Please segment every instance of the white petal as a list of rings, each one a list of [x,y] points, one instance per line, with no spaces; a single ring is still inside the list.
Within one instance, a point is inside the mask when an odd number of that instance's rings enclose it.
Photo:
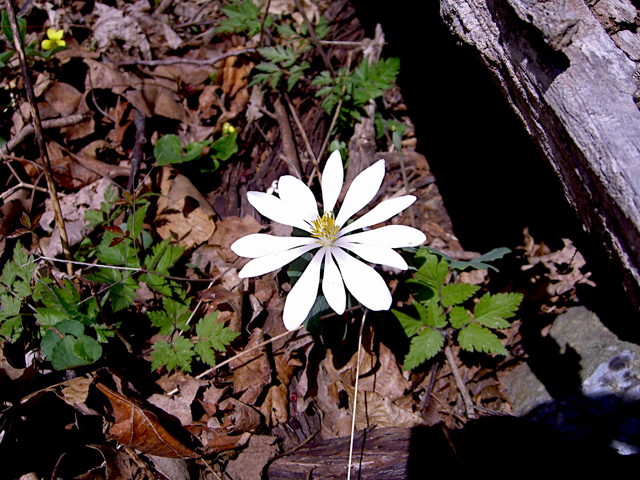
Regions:
[[[331,250],[340,268],[346,287],[361,304],[373,311],[387,310],[391,307],[392,298],[386,284],[382,278],[373,268],[354,258],[339,248],[336,248]]]
[[[302,324],[313,306],[317,296],[321,263],[324,256],[325,250],[321,249],[313,258],[288,295],[285,304],[283,315],[284,326],[289,330],[294,330]]]
[[[260,213],[264,216],[276,222],[286,225],[297,227],[309,232],[312,232],[309,226],[296,212],[292,212],[288,205],[279,198],[262,192],[251,191],[247,193],[247,198],[250,204]]]
[[[411,227],[403,225],[390,225],[372,230],[352,234],[342,238],[352,243],[358,243],[377,246],[383,246],[391,248],[414,247],[423,243],[426,239],[426,235],[421,231]]]
[[[248,258],[256,258],[278,252],[284,251],[304,245],[315,244],[317,239],[310,237],[281,237],[264,234],[251,234],[241,238],[232,244],[230,248],[235,253],[240,256]]]
[[[281,251],[266,255],[252,260],[245,265],[238,275],[241,278],[248,278],[262,275],[275,270],[294,260],[303,254],[319,246],[318,244],[313,244],[311,245],[306,245],[295,248],[289,250]]]
[[[301,180],[289,175],[280,177],[278,186],[280,198],[288,205],[291,210],[296,212],[297,216],[309,222],[315,221],[318,217],[318,210],[315,197],[309,188]]]
[[[344,170],[340,152],[336,149],[330,156],[326,163],[323,173],[322,182],[322,195],[324,212],[331,212],[334,208],[342,188],[344,177]]]
[[[348,232],[374,225],[385,221],[402,211],[415,202],[416,197],[411,195],[407,195],[382,202],[375,207],[370,211],[347,226],[340,230],[338,235],[342,236]]]
[[[323,293],[328,303],[335,312],[339,314],[343,314],[346,307],[346,294],[343,281],[339,270],[331,254],[331,248],[328,253],[325,255],[325,263],[324,274],[322,282],[322,287]]]
[[[368,245],[352,243],[344,240],[351,237],[347,237],[345,238],[339,239],[333,244],[336,246],[342,247],[351,251],[366,261],[372,263],[389,266],[403,270],[407,270],[408,266],[403,258],[396,252],[389,247]]]
[[[340,226],[344,225],[352,216],[360,210],[372,200],[381,186],[385,172],[385,160],[380,160],[366,169],[355,178],[349,188],[335,223]]]

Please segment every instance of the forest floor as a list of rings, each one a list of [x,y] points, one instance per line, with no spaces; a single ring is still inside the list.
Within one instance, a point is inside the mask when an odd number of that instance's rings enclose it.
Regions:
[[[349,1],[270,0],[268,15],[248,1],[60,2],[38,4],[29,0],[16,5],[50,168],[41,153],[31,123],[32,113],[6,13],[2,15],[1,66],[0,172],[0,302],[0,460],[5,478],[261,478],[278,455],[294,452],[298,445],[351,436],[354,402],[356,406],[355,429],[441,425],[456,431],[476,417],[511,414],[511,405],[499,378],[528,357],[519,334],[522,313],[547,319],[577,303],[576,288],[593,287],[584,259],[568,239],[554,251],[523,231],[523,244],[514,251],[510,278],[493,279],[505,250],[478,259],[483,252],[465,252],[458,239],[397,85],[398,63],[384,56],[384,32],[367,38]],[[247,191],[272,192],[283,175],[297,176],[319,196],[320,177],[330,153],[337,148],[346,161],[345,186],[374,162],[385,159],[385,177],[370,205],[411,194],[417,201],[386,223],[412,226],[426,234],[426,249],[401,251],[412,269],[375,268],[393,295],[392,309],[406,313],[420,296],[409,281],[426,257],[445,270],[440,283],[468,284],[472,295],[442,306],[426,298],[418,329],[405,313],[368,312],[351,296],[345,314],[337,315],[319,296],[303,328],[287,331],[283,323],[284,304],[304,265],[294,264],[254,278],[238,276],[247,261],[229,248],[238,238],[258,232],[289,236],[290,231],[260,215],[247,200]],[[487,291],[506,302],[524,296],[519,312],[510,304],[472,341],[457,340],[453,311],[476,311]],[[66,231],[61,236],[47,171],[51,171]],[[422,332],[435,332],[439,340],[417,349]],[[537,322],[542,335],[549,322]]]

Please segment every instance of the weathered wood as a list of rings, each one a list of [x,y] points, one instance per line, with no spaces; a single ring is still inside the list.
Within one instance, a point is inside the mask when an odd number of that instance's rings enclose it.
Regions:
[[[440,0],[441,16],[455,35],[476,48],[481,59],[502,90],[505,97],[561,180],[567,197],[586,229],[597,239],[615,267],[612,277],[621,282],[636,309],[640,309],[640,113],[632,96],[638,87],[633,78],[636,65],[613,41],[583,0]],[[625,0],[614,0],[626,7],[635,8]]]
[[[412,439],[415,434],[415,429],[405,428],[374,429],[364,435],[363,431],[356,433],[354,440],[354,451],[352,463],[352,478],[373,479],[393,479],[408,478],[410,450]],[[268,468],[268,476],[269,480],[282,479],[346,479],[350,437],[342,437],[302,447],[291,455],[276,459]],[[444,436],[440,434],[439,447],[443,444]],[[437,430],[420,430],[420,432],[433,432],[437,435]]]

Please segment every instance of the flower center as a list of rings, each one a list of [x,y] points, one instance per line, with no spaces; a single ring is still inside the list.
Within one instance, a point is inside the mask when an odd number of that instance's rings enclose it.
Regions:
[[[312,236],[318,239],[322,246],[332,245],[336,239],[339,228],[335,223],[335,219],[332,212],[325,212],[323,216],[316,219],[311,226]]]

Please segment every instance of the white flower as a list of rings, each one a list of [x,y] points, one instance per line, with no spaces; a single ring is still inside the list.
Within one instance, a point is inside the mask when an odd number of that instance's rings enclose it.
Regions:
[[[360,303],[371,310],[389,310],[392,298],[384,280],[375,270],[345,251],[350,251],[366,261],[405,270],[409,268],[403,258],[392,249],[420,245],[427,237],[418,230],[407,226],[392,225],[358,233],[351,232],[383,222],[405,209],[415,201],[416,197],[409,195],[384,201],[363,216],[346,226],[347,221],[373,199],[382,184],[385,172],[385,161],[381,160],[360,173],[353,181],[338,214],[334,219],[333,211],[343,184],[343,166],[339,152],[335,150],[327,161],[323,174],[322,192],[324,212],[320,217],[313,193],[303,182],[292,176],[282,176],[279,181],[279,198],[265,193],[252,191],[247,194],[249,202],[264,216],[279,223],[299,228],[310,233],[311,237],[280,237],[263,234],[251,234],[236,241],[231,248],[237,255],[253,259],[239,272],[240,278],[259,276],[275,270],[287,264],[310,250],[319,249],[289,294],[284,307],[283,318],[286,329],[293,330],[302,324],[314,304],[317,295],[322,261],[324,260],[324,276],[322,282],[322,291],[328,303],[336,313],[343,314],[346,306],[345,286]]]

